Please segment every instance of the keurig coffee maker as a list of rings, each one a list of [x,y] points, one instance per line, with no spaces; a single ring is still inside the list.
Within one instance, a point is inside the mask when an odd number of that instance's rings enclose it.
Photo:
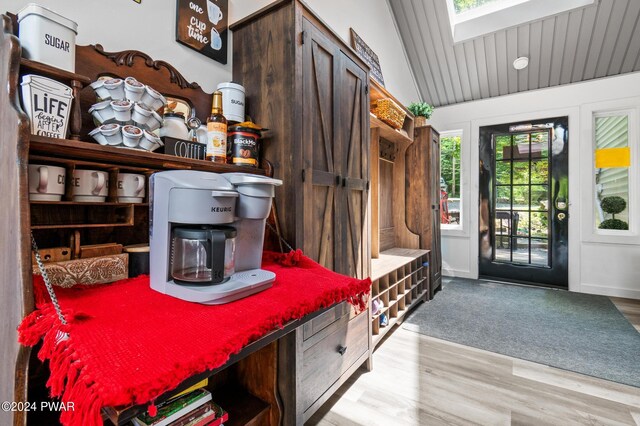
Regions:
[[[260,269],[266,219],[270,211],[274,187],[283,184],[280,180],[254,175],[241,173],[218,174],[205,172],[180,170],[154,173],[150,179],[150,280],[152,289],[188,301],[209,304],[222,304],[245,297],[270,287],[275,279],[274,273]]]

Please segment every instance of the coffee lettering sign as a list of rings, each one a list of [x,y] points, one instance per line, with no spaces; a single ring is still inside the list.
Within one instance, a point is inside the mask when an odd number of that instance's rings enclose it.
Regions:
[[[206,145],[196,142],[177,139],[169,137],[164,137],[165,149],[165,154],[172,155],[183,158],[198,159],[204,160],[206,152]]]
[[[381,85],[384,86],[384,81],[378,57],[376,53],[372,51],[370,47],[361,39],[355,31],[351,27],[350,31],[351,35],[351,47],[355,50],[357,55],[370,67],[370,74],[373,79]]]
[[[32,134],[54,138],[65,138],[71,109],[71,104],[73,97],[71,88],[59,82],[37,75],[25,75],[22,80],[21,84],[22,88],[22,99],[25,109],[31,121],[31,130]]]
[[[177,41],[223,64],[227,64],[228,12],[228,0],[177,0],[176,35]]]

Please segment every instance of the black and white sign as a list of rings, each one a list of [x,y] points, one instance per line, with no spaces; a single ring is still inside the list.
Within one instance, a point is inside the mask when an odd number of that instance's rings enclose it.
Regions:
[[[228,0],[177,0],[176,10],[177,14],[176,21],[176,40],[181,43],[223,64],[227,64],[228,12]]]

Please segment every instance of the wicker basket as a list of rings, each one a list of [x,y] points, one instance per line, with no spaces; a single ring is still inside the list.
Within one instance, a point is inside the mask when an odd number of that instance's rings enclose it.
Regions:
[[[388,99],[380,99],[372,102],[371,107],[371,111],[375,116],[395,129],[399,129],[403,126],[406,114],[401,107],[396,104],[393,100],[386,98]]]

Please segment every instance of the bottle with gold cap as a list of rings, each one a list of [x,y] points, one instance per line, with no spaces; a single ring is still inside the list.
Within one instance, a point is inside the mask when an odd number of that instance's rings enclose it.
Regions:
[[[206,159],[218,163],[227,163],[227,121],[223,114],[222,99],[222,94],[219,90],[213,93],[213,101],[211,114],[207,120],[207,140]]]

